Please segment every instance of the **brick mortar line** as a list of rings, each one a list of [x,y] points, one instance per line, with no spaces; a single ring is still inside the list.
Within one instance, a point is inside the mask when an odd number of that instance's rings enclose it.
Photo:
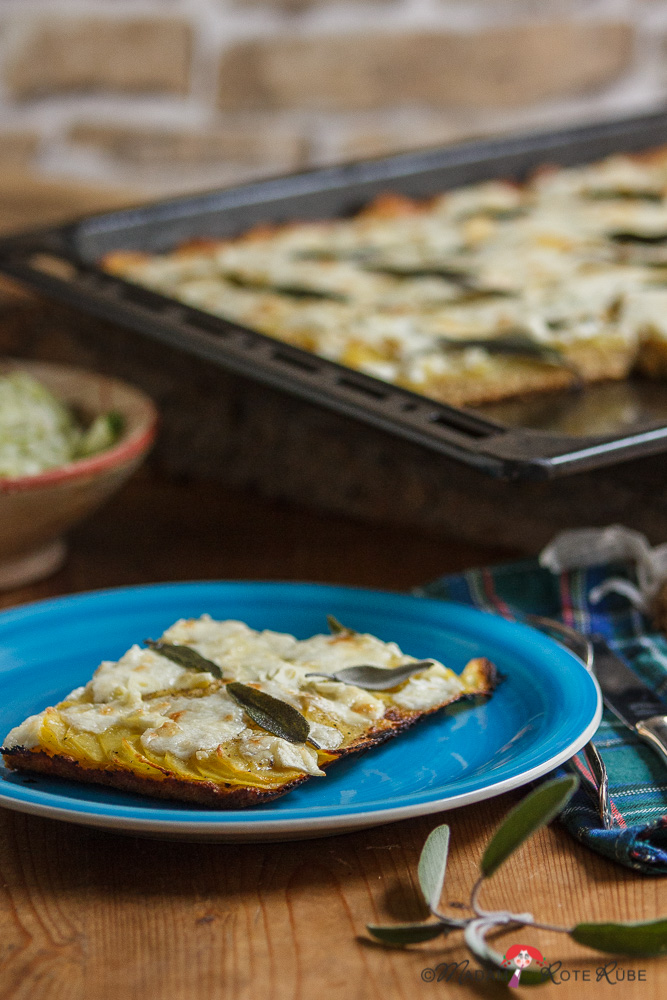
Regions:
[[[667,24],[667,4],[661,4],[657,11],[634,7],[627,12],[607,0],[599,6],[587,9],[550,7],[548,13],[536,12],[534,8],[504,8],[502,12],[470,6],[460,8],[437,0],[407,0],[386,5],[371,1],[352,5],[324,1],[310,9],[290,13],[270,4],[248,10],[233,6],[176,4],[165,7],[99,8],[68,9],[49,6],[26,12],[25,8],[5,7],[0,13],[0,21],[19,24],[27,35],[32,27],[70,21],[95,20],[122,24],[154,15],[156,22],[182,21],[193,29],[211,31],[217,43],[229,39],[232,44],[242,37],[272,37],[275,32],[306,37],[323,33],[347,34],[368,27],[387,33],[413,27],[435,28],[464,35],[504,28],[511,29],[533,24],[541,25],[566,21],[576,24],[620,21],[635,26],[660,19]],[[383,21],[378,29],[378,15]]]

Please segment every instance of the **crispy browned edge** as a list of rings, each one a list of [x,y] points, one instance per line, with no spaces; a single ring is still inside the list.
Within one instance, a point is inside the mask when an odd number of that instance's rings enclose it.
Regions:
[[[4,748],[0,750],[8,767],[16,771],[40,773],[76,781],[103,785],[157,798],[183,801],[214,809],[228,809],[245,808],[265,803],[284,795],[309,779],[310,775],[302,775],[274,789],[261,789],[207,781],[189,781],[165,774],[160,778],[144,778],[128,769],[115,766],[100,768],[80,762],[70,756],[51,754],[44,750],[20,747]],[[480,677],[479,689],[439,705],[425,712],[407,712],[391,707],[374,727],[322,766],[326,767],[340,759],[369,749],[398,735],[423,718],[462,700],[491,694],[498,681],[497,669],[484,657],[476,659]]]

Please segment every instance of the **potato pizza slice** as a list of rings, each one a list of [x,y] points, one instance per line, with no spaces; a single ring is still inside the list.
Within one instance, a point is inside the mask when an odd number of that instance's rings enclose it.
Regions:
[[[178,799],[222,809],[256,805],[283,795],[312,776],[323,777],[327,764],[392,737],[423,717],[464,698],[491,694],[496,682],[494,666],[485,658],[472,659],[459,676],[436,660],[418,661],[402,652],[396,644],[344,628],[332,620],[332,632],[303,640],[271,630],[256,631],[240,621],[217,621],[205,616],[176,622],[159,640],[133,646],[117,661],[103,661],[87,684],[75,690],[60,703],[26,719],[8,734],[2,751],[6,764],[15,770],[39,772],[106,785],[161,798]]]

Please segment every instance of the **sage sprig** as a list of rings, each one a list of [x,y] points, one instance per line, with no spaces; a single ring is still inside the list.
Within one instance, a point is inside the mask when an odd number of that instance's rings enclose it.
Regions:
[[[533,927],[567,934],[574,940],[600,952],[640,956],[667,955],[667,918],[639,923],[630,922],[580,923],[571,927],[557,926],[539,921],[530,913],[517,913],[482,909],[478,901],[482,886],[499,868],[533,833],[556,817],[568,803],[580,783],[575,775],[548,781],[530,793],[510,812],[485,849],[480,864],[480,876],[472,889],[469,904],[474,916],[457,919],[446,916],[438,910],[446,869],[450,827],[443,825],[433,830],[426,841],[419,860],[418,875],[421,892],[432,919],[422,922],[392,925],[367,925],[368,933],[387,946],[404,946],[434,939],[458,929],[463,930],[465,944],[481,966],[492,970],[499,980],[517,985],[520,977],[521,985],[536,985],[550,981],[549,967],[522,968],[495,951],[487,941],[487,936],[502,927],[511,928]]]
[[[216,663],[204,657],[192,647],[180,644],[174,644],[158,640],[146,639],[145,643],[149,648],[182,667],[200,672],[208,672],[218,679],[223,679],[222,671]]]

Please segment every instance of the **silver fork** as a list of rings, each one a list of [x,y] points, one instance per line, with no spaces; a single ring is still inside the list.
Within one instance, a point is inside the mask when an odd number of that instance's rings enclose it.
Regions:
[[[549,634],[555,634],[558,638],[583,664],[589,673],[595,675],[595,657],[593,645],[587,636],[560,622],[541,616],[529,614],[521,614],[519,619]],[[585,759],[592,776],[592,781],[584,783],[584,787],[594,799],[602,822],[605,829],[609,829],[613,826],[608,786],[608,777],[605,765],[596,747],[591,740],[583,749]]]

